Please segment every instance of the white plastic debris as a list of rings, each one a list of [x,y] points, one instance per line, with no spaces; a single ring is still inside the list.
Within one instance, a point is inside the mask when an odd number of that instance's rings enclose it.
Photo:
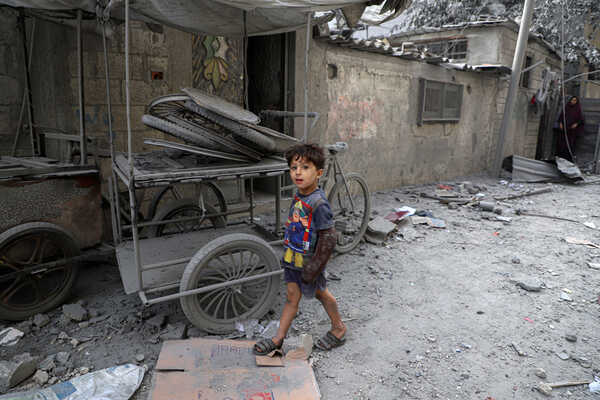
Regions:
[[[10,327],[0,331],[0,346],[12,346],[18,343],[19,340],[24,336],[24,332],[12,327]]]
[[[589,384],[589,388],[590,392],[595,393],[596,393],[600,392],[600,378],[596,377],[595,376],[595,381]]]
[[[590,221],[586,221],[588,222],[585,222],[582,224],[589,228],[593,229],[597,229],[597,227],[594,222]]]
[[[267,338],[271,338],[275,336],[279,327],[279,320],[273,320],[269,322],[260,335],[262,337]]]
[[[119,366],[113,367],[89,373],[72,379],[68,381],[62,382],[41,390],[35,390],[27,392],[12,393],[0,397],[0,400],[113,400],[127,400],[133,395],[140,385],[147,368],[130,364],[126,364]]]

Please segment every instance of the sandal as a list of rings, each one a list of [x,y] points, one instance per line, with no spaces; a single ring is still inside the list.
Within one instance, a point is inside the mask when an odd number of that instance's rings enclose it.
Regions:
[[[253,348],[253,353],[256,355],[263,356],[267,355],[273,351],[282,349],[283,341],[278,345],[275,344],[272,339],[263,339],[255,344]]]
[[[337,338],[330,330],[324,336],[320,338],[316,341],[314,346],[318,349],[324,351],[328,351],[332,349],[340,346],[344,344],[346,340],[345,337],[345,333],[341,338]]]

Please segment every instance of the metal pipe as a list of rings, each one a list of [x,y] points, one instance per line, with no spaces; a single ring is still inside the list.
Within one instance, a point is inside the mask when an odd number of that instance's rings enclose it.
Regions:
[[[113,238],[113,244],[116,245],[119,243],[119,237],[117,229],[118,229],[117,224],[115,212],[115,204],[116,206],[114,195],[113,184],[113,180],[111,175],[108,180],[108,187],[110,203],[111,218]]]
[[[254,180],[253,178],[249,178],[250,188],[249,198],[250,202],[250,223],[252,224],[254,221],[254,186],[253,182]]]
[[[312,13],[308,11],[307,15],[306,34],[305,58],[304,91],[304,131],[303,142],[307,144],[308,136],[308,77],[309,63],[308,59],[310,46],[311,21]]]
[[[535,0],[525,0],[524,8],[513,61],[511,76],[508,93],[505,105],[504,113],[500,129],[493,170],[495,176],[499,176],[501,168],[504,148],[504,144],[509,124],[511,120],[514,110],[523,61],[527,47],[529,34],[529,29],[533,12]]]
[[[232,211],[220,212],[207,215],[199,216],[191,216],[171,219],[165,220],[145,222],[137,224],[136,225],[138,228],[168,224],[169,223],[184,222],[197,220],[206,218],[210,219],[215,217],[232,215],[246,212],[250,212],[251,208],[246,208],[242,209],[235,209]],[[124,225],[123,228],[126,229],[130,229],[133,225]]]
[[[281,196],[282,186],[282,176],[277,176],[276,179],[276,199],[275,204],[276,212],[275,216],[276,220],[275,225],[275,230],[276,234],[279,234],[280,230],[281,222],[281,200],[282,194]]]
[[[120,243],[123,236],[123,230],[121,220],[119,192],[118,191],[118,182],[114,174],[108,177],[113,180],[114,197],[115,203],[115,210],[117,222],[118,239]]]
[[[189,262],[192,258],[193,257],[187,257],[185,258],[180,258],[158,263],[150,264],[143,266],[142,265],[142,270],[145,271],[162,268],[165,267]]]
[[[211,285],[204,287],[191,290],[188,290],[174,294],[160,297],[148,300],[146,304],[155,304],[163,301],[167,301],[177,299],[181,297],[199,294],[204,293],[223,288],[227,287],[257,280],[270,277],[276,275],[283,274],[283,269],[279,269],[281,270],[274,271],[243,278],[231,281]]]
[[[136,199],[135,190],[134,164],[132,147],[131,118],[130,90],[129,45],[129,31],[130,27],[129,4],[129,0],[125,0],[125,78],[126,82],[125,86],[126,98],[126,116],[128,139],[129,180],[128,185],[130,209],[131,218],[134,253],[134,261],[136,265],[140,292],[143,288],[143,280],[141,263],[139,239],[137,225]]]
[[[22,129],[22,125],[23,121],[26,102],[28,102],[28,92],[27,88],[24,88],[23,93],[21,107],[17,127],[12,149],[11,154],[13,156],[15,156],[20,134]],[[30,70],[32,61],[33,53],[34,40],[36,27],[36,18],[33,18],[29,44],[28,70],[29,68]]]
[[[78,71],[78,87],[79,109],[80,151],[80,165],[86,165],[87,161],[87,146],[85,132],[85,118],[84,99],[83,76],[83,66],[82,43],[82,32],[81,28],[82,18],[82,11],[77,9],[77,49]]]

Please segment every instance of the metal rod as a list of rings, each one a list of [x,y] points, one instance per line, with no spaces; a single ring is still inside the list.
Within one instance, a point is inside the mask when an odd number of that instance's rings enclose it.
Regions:
[[[251,208],[246,208],[242,209],[234,209],[230,211],[216,213],[200,216],[192,216],[156,221],[144,222],[136,224],[138,228],[168,224],[168,223],[183,222],[191,221],[208,218],[216,218],[214,217],[233,215],[251,211]],[[124,225],[123,228],[126,229],[130,229],[133,225]],[[204,229],[209,229],[208,227]]]
[[[276,179],[276,196],[275,207],[276,211],[275,216],[276,220],[275,225],[275,230],[276,234],[279,234],[281,225],[281,202],[282,194],[281,196],[282,188],[282,176],[277,176]]]
[[[161,268],[173,265],[175,265],[189,262],[192,258],[193,257],[187,257],[185,258],[180,258],[158,263],[150,264],[142,266],[142,271],[147,271]]]
[[[303,142],[307,144],[308,136],[308,77],[309,63],[308,59],[309,55],[311,32],[311,21],[312,13],[308,11],[307,15],[306,34],[305,59],[304,84],[304,131]]]
[[[594,164],[595,162],[594,169],[594,173],[599,175],[600,171],[600,125],[599,123],[598,130],[596,140],[594,158]]]
[[[125,86],[126,98],[126,115],[128,139],[129,184],[128,186],[131,220],[134,251],[134,260],[137,270],[139,286],[140,292],[143,288],[143,279],[141,263],[139,239],[137,225],[137,219],[135,189],[134,171],[133,148],[131,126],[130,81],[129,54],[130,49],[129,46],[130,25],[129,6],[129,0],[125,0],[125,78],[126,82]]]
[[[118,230],[115,212],[115,205],[116,205],[114,197],[113,182],[112,175],[107,179],[108,185],[109,197],[110,201],[111,221],[112,224],[113,242],[115,246],[119,243],[119,239]]]
[[[28,93],[27,88],[24,88],[23,93],[20,112],[17,127],[12,149],[11,155],[15,157],[22,126],[24,115],[25,107],[28,101]],[[32,21],[32,25],[29,43],[28,69],[30,69],[32,61],[33,53],[34,41],[36,26],[36,18],[34,17]]]
[[[250,178],[249,180],[250,188],[249,198],[250,202],[250,211],[249,209],[250,217],[250,223],[253,224],[254,222],[254,178]]]
[[[28,120],[30,135],[30,143],[31,147],[32,157],[36,157],[36,149],[34,132],[33,127],[34,122],[33,111],[32,96],[30,74],[29,67],[28,65],[29,61],[27,45],[27,37],[26,33],[25,16],[22,10],[20,13],[20,19],[23,41],[24,59],[26,64],[25,67],[25,89],[27,93],[28,113]]]
[[[265,278],[271,277],[271,276],[283,274],[283,269],[278,270],[239,279],[231,281],[215,284],[200,288],[185,291],[170,295],[160,297],[148,300],[146,304],[155,304],[163,301],[167,301],[177,299],[181,297],[199,294],[204,293],[223,288]]]
[[[284,60],[284,71],[283,102],[283,111],[286,112],[288,111],[288,104],[289,68],[289,47],[288,45],[289,41],[288,37],[289,33],[287,32],[283,34]],[[283,119],[283,133],[289,136],[290,132],[289,126],[290,121]]]
[[[508,128],[513,115],[518,88],[524,56],[527,48],[529,33],[529,29],[533,12],[535,0],[525,0],[524,8],[513,61],[510,83],[502,121],[500,129],[498,142],[496,150],[496,156],[494,161],[493,172],[495,176],[499,176],[501,168],[504,149],[504,144],[506,137]]]
[[[77,9],[77,49],[78,71],[78,87],[79,109],[79,119],[80,141],[80,165],[86,165],[87,161],[87,147],[85,131],[85,112],[84,99],[83,76],[83,65],[82,42],[82,11]]]

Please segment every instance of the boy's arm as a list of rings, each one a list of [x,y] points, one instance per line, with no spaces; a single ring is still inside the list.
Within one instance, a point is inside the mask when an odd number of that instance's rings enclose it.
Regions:
[[[313,257],[310,260],[303,268],[301,276],[302,281],[306,283],[313,283],[319,275],[324,269],[335,247],[337,238],[336,232],[334,227],[318,231],[318,239]]]

